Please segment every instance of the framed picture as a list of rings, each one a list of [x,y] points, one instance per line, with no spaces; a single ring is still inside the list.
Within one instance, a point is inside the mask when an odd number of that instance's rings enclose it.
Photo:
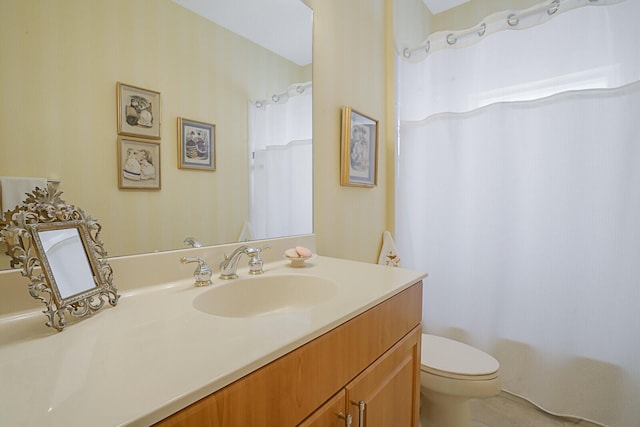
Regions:
[[[160,141],[152,141],[131,137],[120,136],[118,139],[118,177],[120,189],[140,189],[159,190],[161,186]]]
[[[341,186],[373,187],[377,186],[377,169],[378,121],[364,115],[348,107],[344,107],[342,115],[341,160]]]
[[[215,140],[215,125],[196,121],[178,117],[177,130],[178,128],[178,167],[184,169],[197,169],[213,171],[216,169]]]
[[[158,92],[129,85],[117,82],[117,118],[118,134],[153,139],[160,139],[160,93]]]

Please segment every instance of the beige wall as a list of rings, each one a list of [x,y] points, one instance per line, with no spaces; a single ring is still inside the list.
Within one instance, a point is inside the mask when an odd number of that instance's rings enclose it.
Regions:
[[[323,255],[370,262],[376,262],[383,231],[390,225],[389,179],[389,163],[391,159],[387,146],[393,143],[389,138],[388,106],[393,104],[393,99],[388,99],[387,84],[393,81],[393,70],[388,68],[388,46],[387,20],[391,15],[387,7],[391,5],[391,0],[315,0],[311,2],[314,12],[314,218],[314,229],[317,236],[317,250]],[[343,106],[349,106],[364,114],[379,120],[379,143],[378,186],[372,189],[340,186],[340,144],[341,110]]]
[[[206,242],[234,242],[248,214],[247,97],[261,98],[286,88],[289,84],[310,79],[310,67],[301,68],[247,41],[167,0],[0,0],[0,175],[39,176],[62,179],[63,199],[80,207],[102,224],[105,244],[111,256],[182,247],[184,237],[194,235]],[[161,191],[126,191],[117,189],[116,81],[161,91]],[[217,171],[213,172],[177,169],[177,116],[216,124]]]

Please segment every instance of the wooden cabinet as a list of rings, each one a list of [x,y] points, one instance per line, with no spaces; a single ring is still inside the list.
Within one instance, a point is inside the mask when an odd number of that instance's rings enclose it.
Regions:
[[[417,427],[419,423],[420,363],[420,349],[421,329],[419,325],[410,333],[351,382],[339,393],[302,423],[298,427],[335,427],[362,426],[366,427],[411,426]]]
[[[421,327],[417,326],[414,330],[346,387],[347,392],[346,399],[350,406],[349,412],[352,416],[354,425],[370,427],[407,426],[417,427],[419,423]]]
[[[360,409],[350,402],[363,402],[364,426],[417,427],[419,414],[419,390],[422,289],[422,281],[412,286],[330,331],[216,392],[159,422],[156,426],[168,427],[181,426],[216,427],[264,426],[285,427],[289,426],[320,427],[346,426],[346,420],[337,415],[351,415],[354,426],[358,426]]]

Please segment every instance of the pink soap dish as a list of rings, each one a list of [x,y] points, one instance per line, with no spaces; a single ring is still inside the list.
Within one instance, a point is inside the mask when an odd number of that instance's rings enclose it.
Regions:
[[[304,257],[300,256],[296,257],[290,257],[286,255],[282,257],[291,261],[291,267],[304,267],[305,265],[305,261],[311,258],[311,256]]]

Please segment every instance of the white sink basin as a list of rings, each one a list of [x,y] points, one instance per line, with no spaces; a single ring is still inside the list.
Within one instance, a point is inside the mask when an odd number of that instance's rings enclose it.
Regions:
[[[234,279],[199,294],[193,301],[193,306],[199,311],[217,316],[242,318],[295,311],[311,307],[330,298],[336,294],[336,284],[330,280],[316,276],[302,275],[265,275],[238,279]]]

